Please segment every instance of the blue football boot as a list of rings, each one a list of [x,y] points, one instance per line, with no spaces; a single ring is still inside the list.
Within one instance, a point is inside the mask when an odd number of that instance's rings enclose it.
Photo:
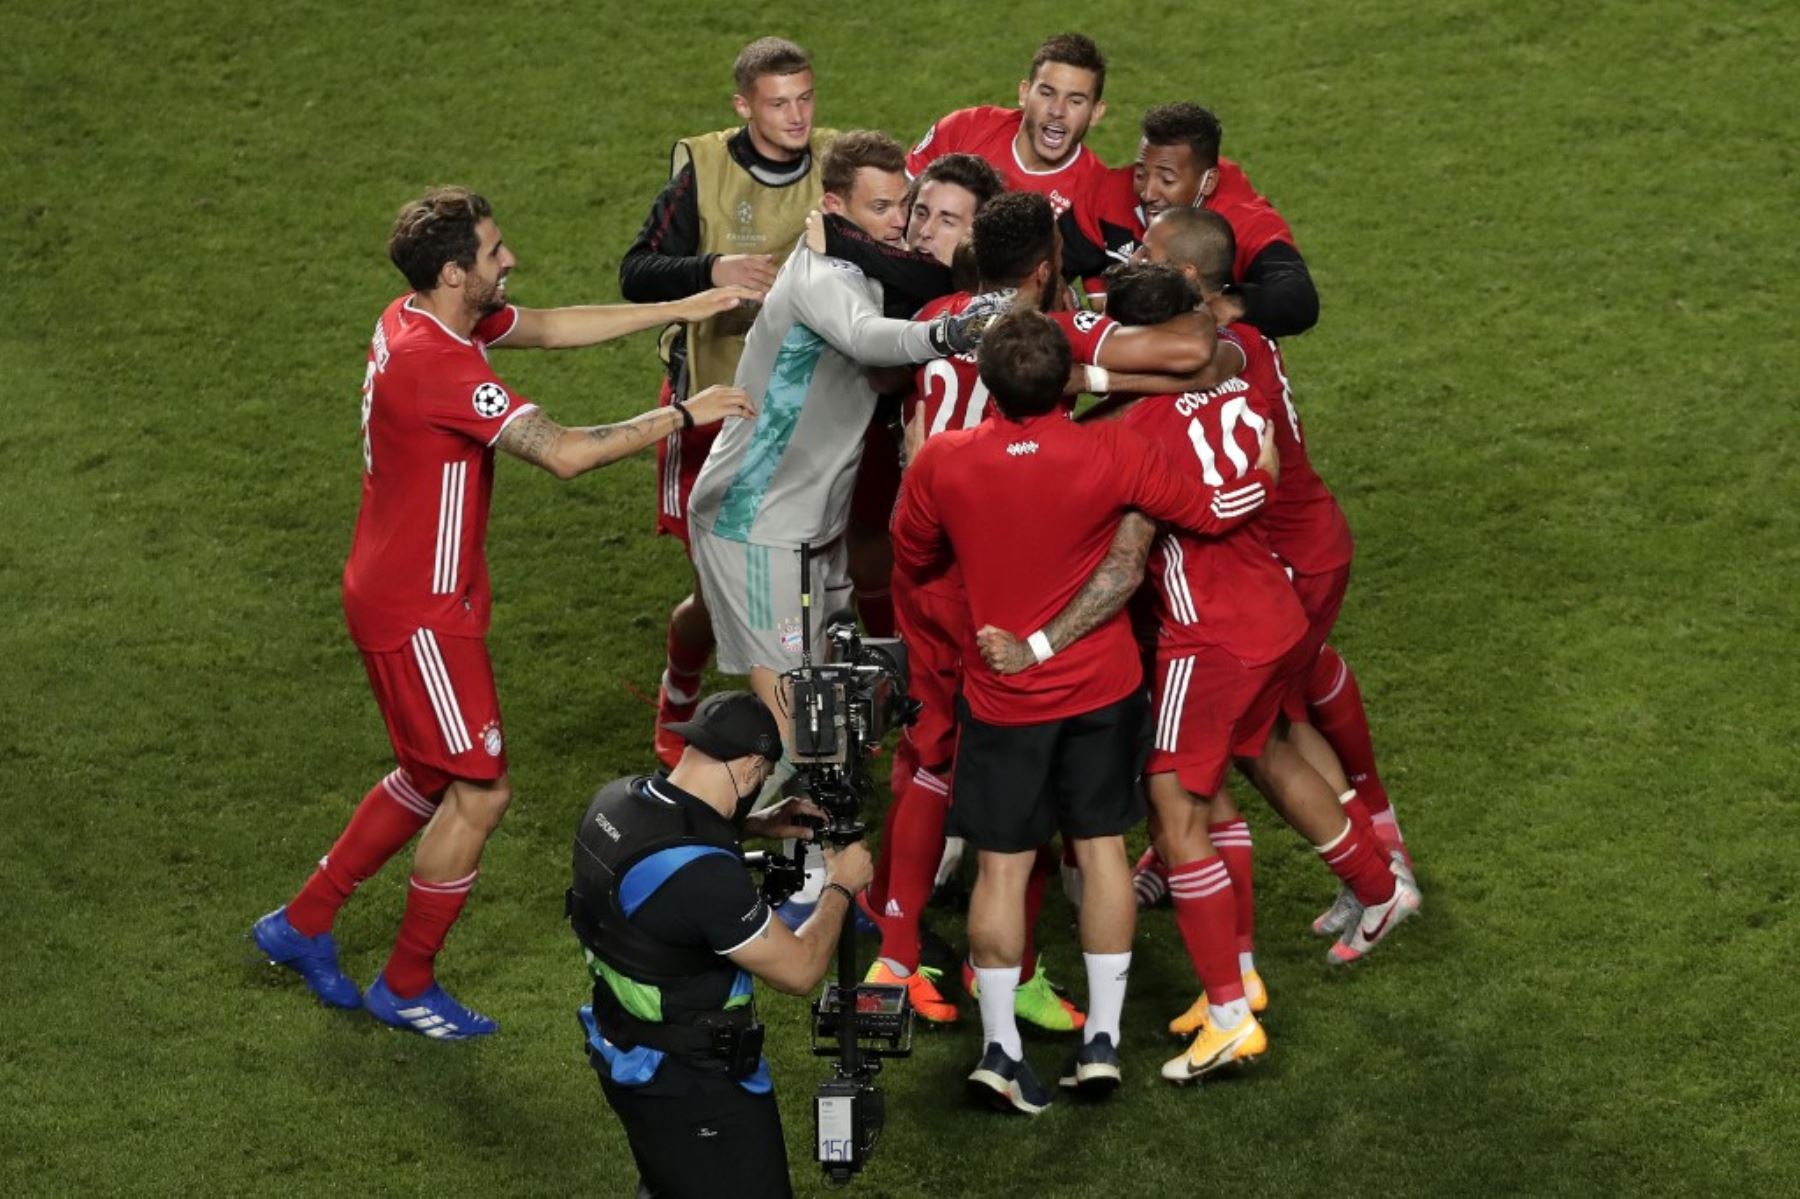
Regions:
[[[492,1019],[463,1006],[436,983],[418,996],[404,999],[395,995],[382,976],[378,976],[364,995],[364,1006],[378,1021],[400,1030],[414,1032],[436,1040],[460,1040],[493,1034],[500,1026]]]
[[[288,920],[284,906],[264,916],[253,925],[251,936],[254,942],[273,964],[283,966],[298,973],[318,999],[327,1006],[355,1010],[363,1005],[359,988],[340,968],[334,939],[329,932],[309,937],[299,932]]]

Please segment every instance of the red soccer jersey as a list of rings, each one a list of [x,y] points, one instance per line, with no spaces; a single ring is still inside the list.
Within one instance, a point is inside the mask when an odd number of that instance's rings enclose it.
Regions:
[[[1149,589],[1155,600],[1158,654],[1162,657],[1185,655],[1207,646],[1222,649],[1249,667],[1276,661],[1305,635],[1308,620],[1283,569],[1261,531],[1267,511],[1255,521],[1217,537],[1196,537],[1178,530],[1165,530],[1156,541],[1149,562]],[[1147,397],[1133,404],[1123,421],[1161,447],[1182,470],[1217,488],[1243,478],[1257,457],[1261,435],[1270,420],[1278,419],[1276,397],[1240,376],[1208,391]],[[1281,493],[1287,487],[1287,468],[1284,460]]]
[[[362,393],[364,471],[361,505],[343,578],[345,612],[353,639],[363,650],[394,650],[421,628],[452,636],[482,637],[487,631],[492,603],[484,549],[494,465],[493,445],[508,422],[536,406],[506,389],[488,363],[485,348],[512,332],[518,313],[510,307],[481,321],[467,340],[455,334],[406,295],[389,304],[375,328]]]
[[[1355,551],[1349,525],[1333,494],[1311,465],[1279,346],[1252,326],[1240,322],[1220,330],[1220,337],[1231,340],[1243,350],[1247,364],[1241,377],[1260,394],[1276,397],[1276,442],[1280,457],[1281,477],[1280,489],[1257,523],[1274,551],[1299,574],[1321,574],[1349,564]]]
[[[989,411],[989,392],[978,376],[977,355],[972,352],[929,361],[915,370],[915,393],[906,400],[905,416],[909,421],[919,404],[924,404],[926,437],[952,429],[975,427]],[[1063,331],[1070,344],[1075,364],[1095,364],[1101,346],[1118,323],[1100,313],[1085,311],[1054,311],[1045,314]],[[930,301],[913,319],[923,321],[964,311],[975,297],[972,293],[959,292]]]
[[[1001,176],[1009,190],[1040,192],[1050,200],[1055,215],[1061,217],[1107,173],[1104,164],[1084,145],[1078,146],[1060,165],[1045,171],[1031,171],[1019,160],[1015,140],[1022,126],[1023,112],[1016,108],[980,106],[952,112],[936,122],[907,156],[906,170],[915,178],[934,160],[950,153],[968,153],[986,160]]]
[[[972,429],[949,431],[927,442],[905,475],[892,529],[896,565],[919,576],[953,555],[965,577],[971,618],[963,650],[965,696],[974,714],[987,723],[1006,725],[1041,723],[1095,710],[1121,699],[1142,683],[1141,666],[1123,612],[1043,663],[1016,675],[1000,676],[984,666],[972,635],[987,624],[1027,636],[1065,607],[1103,560],[1126,508],[1196,531],[1222,533],[1255,513],[1274,486],[1265,471],[1253,470],[1230,489],[1216,489],[1174,469],[1161,451],[1122,424],[1077,425],[1061,411],[1016,422],[996,416]]]
[[[1142,240],[1147,224],[1136,190],[1133,166],[1111,169],[1092,179],[1090,189],[1079,197],[1073,211],[1076,235],[1065,249],[1065,266],[1088,273],[1129,260]],[[1277,210],[1255,190],[1238,164],[1222,157],[1218,163],[1218,181],[1201,206],[1222,216],[1232,228],[1236,247],[1232,279],[1241,282],[1250,263],[1273,242],[1294,244],[1291,230]]]
[[[973,428],[992,411],[986,386],[978,376],[977,354],[971,352],[929,361],[916,369],[914,394],[906,398],[904,416],[909,422],[920,405],[924,405],[924,425],[926,438],[951,430]],[[1070,343],[1075,363],[1086,365],[1095,363],[1100,347],[1117,322],[1099,313],[1058,311],[1045,314],[1062,329]],[[911,579],[903,572],[895,572],[900,586],[920,586],[936,592],[962,594],[961,572],[954,563],[930,579]],[[975,297],[970,292],[959,292],[928,302],[914,318],[928,321],[944,313],[961,313]]]

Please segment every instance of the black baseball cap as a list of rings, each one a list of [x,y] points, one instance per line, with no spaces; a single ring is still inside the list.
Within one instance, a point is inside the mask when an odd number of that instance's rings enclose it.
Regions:
[[[773,764],[782,757],[782,745],[776,721],[765,705],[753,694],[743,691],[726,691],[711,695],[702,700],[692,721],[666,723],[662,727],[676,734],[708,756],[725,761],[748,755],[760,755]]]

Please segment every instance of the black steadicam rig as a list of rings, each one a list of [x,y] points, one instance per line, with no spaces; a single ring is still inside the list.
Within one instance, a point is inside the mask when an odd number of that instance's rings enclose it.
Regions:
[[[862,838],[867,828],[859,817],[872,790],[867,757],[892,727],[911,723],[919,706],[904,694],[908,678],[905,648],[897,638],[860,638],[850,617],[827,622],[825,663],[812,658],[810,547],[801,547],[802,665],[783,674],[791,689],[792,760],[798,769],[784,790],[812,799],[828,816],[817,837],[826,844],[844,846]],[[911,1053],[913,1014],[905,986],[859,984],[853,912],[845,921],[837,947],[837,978],[813,1004],[813,1054],[837,1059],[835,1071],[815,1092],[815,1147],[828,1181],[845,1184],[862,1168],[876,1147],[884,1121],[883,1097],[874,1080],[884,1059]],[[772,852],[750,856],[764,870],[763,891],[771,903],[779,904],[804,883],[800,858]]]

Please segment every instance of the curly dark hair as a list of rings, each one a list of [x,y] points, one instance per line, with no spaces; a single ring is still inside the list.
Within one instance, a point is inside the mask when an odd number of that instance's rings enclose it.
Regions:
[[[436,288],[443,265],[454,262],[466,269],[474,265],[479,247],[478,224],[492,215],[491,205],[483,197],[460,185],[430,188],[423,196],[401,208],[388,240],[388,255],[416,292],[427,292]]]
[[[1013,286],[1025,279],[1038,265],[1051,257],[1054,251],[1055,219],[1048,198],[1036,192],[1006,192],[990,201],[977,212],[972,227],[976,261],[984,286]]]
[[[1095,77],[1093,100],[1099,101],[1103,94],[1107,62],[1093,40],[1079,33],[1066,33],[1048,37],[1038,48],[1031,62],[1028,79],[1034,79],[1041,67],[1048,63],[1057,63],[1092,72]]]
[[[1111,268],[1105,273],[1108,316],[1126,326],[1157,325],[1194,309],[1200,299],[1197,292],[1178,268],[1168,264],[1128,263]]]
[[[1197,162],[1205,168],[1217,165],[1222,135],[1222,127],[1217,117],[1209,110],[1196,103],[1179,102],[1149,109],[1144,114],[1141,127],[1144,140],[1151,145],[1162,147],[1184,144],[1189,146]]]

